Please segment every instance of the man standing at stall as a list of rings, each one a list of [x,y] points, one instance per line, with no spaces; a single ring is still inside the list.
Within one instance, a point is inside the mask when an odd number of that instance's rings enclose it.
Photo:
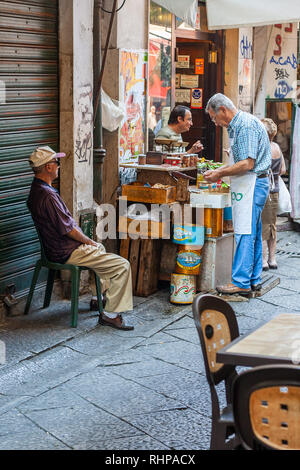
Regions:
[[[265,204],[269,191],[269,180],[268,176],[271,163],[271,150],[267,133],[261,121],[251,114],[238,110],[229,98],[219,92],[211,97],[206,106],[206,111],[216,126],[226,127],[230,141],[229,164],[218,169],[207,171],[204,175],[204,179],[209,182],[215,182],[224,177],[230,176],[231,182],[231,194],[234,230],[236,243],[236,249],[232,269],[232,283],[216,287],[218,292],[226,294],[242,294],[246,295],[253,290],[260,290],[263,261],[261,213]]]
[[[184,106],[178,105],[171,111],[168,123],[168,125],[159,130],[155,137],[155,138],[166,139],[171,139],[179,141],[182,141],[181,133],[188,132],[193,124],[192,120],[192,116],[191,112],[189,108]],[[200,152],[203,148],[202,144],[199,139],[193,145],[186,153],[196,153]]]

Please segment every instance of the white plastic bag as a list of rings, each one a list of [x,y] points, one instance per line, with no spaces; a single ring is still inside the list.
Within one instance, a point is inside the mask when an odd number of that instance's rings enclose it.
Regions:
[[[279,189],[279,196],[277,214],[289,213],[292,209],[291,199],[290,194],[284,182],[280,176],[278,177]]]
[[[102,124],[104,128],[111,132],[115,131],[119,127],[125,116],[125,109],[123,104],[116,100],[111,99],[102,88]]]
[[[172,13],[173,13],[193,28],[197,27],[196,26],[198,7],[198,0],[154,0],[154,2],[165,8]]]

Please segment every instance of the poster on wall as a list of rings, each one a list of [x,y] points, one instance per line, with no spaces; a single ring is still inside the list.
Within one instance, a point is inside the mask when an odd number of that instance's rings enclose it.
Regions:
[[[267,55],[266,74],[266,94],[267,98],[278,99],[293,99],[296,92],[297,76],[297,23],[287,23],[285,24],[277,24],[272,26],[271,33]]]
[[[204,74],[204,58],[196,58],[195,61],[195,74],[202,75]]]
[[[120,163],[138,160],[138,154],[144,153],[145,139],[145,124],[146,102],[146,76],[147,54],[145,51],[138,51],[120,50],[120,101],[124,103],[125,111],[125,116],[120,126],[119,137],[120,159]]]
[[[194,109],[202,109],[203,107],[203,89],[201,88],[195,88],[191,90],[191,108]]]
[[[253,109],[253,97],[252,82],[253,60],[253,28],[239,28],[239,49],[238,72],[238,109],[251,113]]]

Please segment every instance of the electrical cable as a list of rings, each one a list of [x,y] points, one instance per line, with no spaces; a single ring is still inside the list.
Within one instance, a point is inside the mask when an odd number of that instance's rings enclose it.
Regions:
[[[117,9],[116,8],[116,12],[118,12],[122,9],[126,2],[126,0],[123,0],[123,2],[121,6]],[[100,5],[101,10],[107,13],[112,14],[113,12],[111,11],[107,11],[109,10],[104,9],[102,5]]]

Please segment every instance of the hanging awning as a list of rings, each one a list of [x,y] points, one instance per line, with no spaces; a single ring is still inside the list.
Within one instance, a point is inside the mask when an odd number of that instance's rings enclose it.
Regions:
[[[198,7],[198,0],[152,0],[157,4],[165,8],[169,11],[174,14],[195,29],[196,25]]]
[[[285,23],[294,23],[300,21],[300,0],[274,0],[270,1],[256,0],[247,1],[241,0],[206,0],[207,9],[208,29],[212,30],[260,26],[272,24]]]

